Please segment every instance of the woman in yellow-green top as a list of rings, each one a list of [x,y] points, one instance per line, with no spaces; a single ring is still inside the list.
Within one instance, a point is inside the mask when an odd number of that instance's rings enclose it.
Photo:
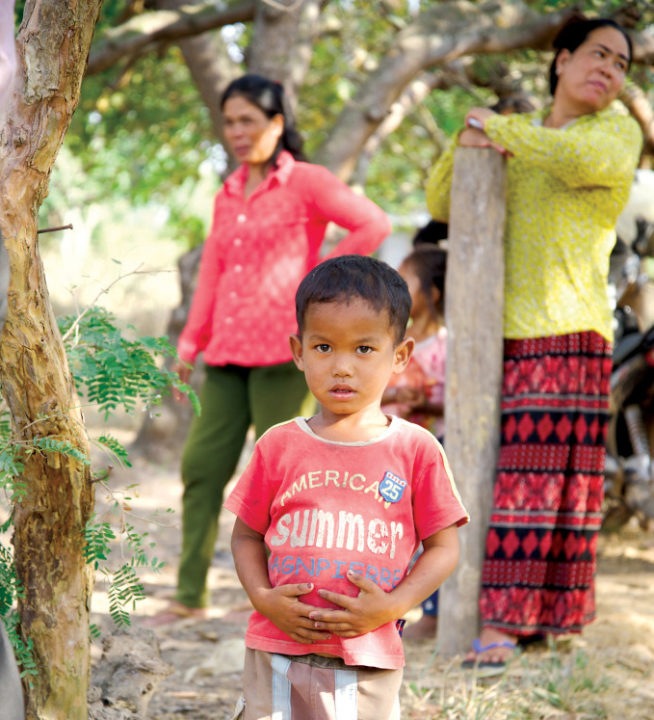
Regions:
[[[493,147],[508,157],[507,217],[505,239],[504,374],[502,396],[502,434],[480,596],[482,630],[464,664],[501,669],[514,650],[517,639],[552,633],[578,632],[595,616],[594,585],[597,534],[600,526],[611,357],[612,315],[607,292],[608,257],[615,242],[614,223],[626,203],[643,139],[636,121],[609,108],[622,86],[631,61],[632,47],[627,33],[610,19],[578,20],[564,27],[554,42],[556,53],[550,70],[551,106],[531,114],[498,115],[484,108],[472,108],[466,119],[467,128],[458,135],[458,146]],[[431,172],[427,186],[427,204],[434,219],[448,221],[454,145],[445,152]]]

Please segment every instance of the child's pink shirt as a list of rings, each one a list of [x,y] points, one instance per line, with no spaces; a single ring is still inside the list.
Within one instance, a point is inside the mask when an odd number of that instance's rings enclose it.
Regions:
[[[348,234],[327,257],[345,254],[368,254],[375,250],[390,231],[390,223],[385,213],[368,198],[356,194],[324,167],[294,160],[288,152],[281,152],[275,168],[246,200],[243,192],[249,169],[244,165],[232,173],[216,196],[212,227],[205,244],[197,284],[187,322],[178,342],[178,354],[183,361],[193,362],[199,351],[204,351],[204,361],[211,365],[236,364],[246,366],[270,365],[290,361],[289,335],[297,332],[294,298],[299,282],[320,260],[319,253],[328,223],[332,222],[348,230]]]
[[[438,405],[444,405],[445,397],[445,382],[447,343],[447,333],[445,327],[441,327],[435,334],[416,344],[415,348],[408,365],[402,373],[392,376],[388,387],[400,387],[423,388],[429,402]],[[442,439],[445,431],[444,417],[424,413],[412,412],[409,406],[401,403],[393,403],[382,406],[385,413],[396,414],[431,431],[435,436]],[[410,327],[406,334],[411,335]]]
[[[328,441],[314,434],[305,419],[299,418],[273,427],[259,439],[250,462],[224,505],[263,537],[269,552],[268,568],[271,585],[312,582],[315,589],[301,599],[314,606],[334,607],[316,593],[322,588],[353,596],[359,591],[345,576],[350,568],[367,576],[388,592],[402,581],[420,541],[452,525],[466,524],[468,516],[452,479],[442,447],[428,431],[395,416],[384,433],[369,442],[347,443]],[[347,664],[383,668],[401,668],[404,663],[402,641],[393,621],[376,630],[354,638],[332,637],[328,640],[307,645],[295,642],[257,611],[252,612],[246,636],[246,645],[253,649],[292,655],[319,653],[340,656]]]

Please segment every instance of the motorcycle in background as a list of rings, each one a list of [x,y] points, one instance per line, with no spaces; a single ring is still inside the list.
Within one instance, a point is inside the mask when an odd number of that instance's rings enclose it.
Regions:
[[[609,282],[614,291],[616,300],[615,318],[616,324],[610,391],[610,422],[608,428],[605,473],[605,503],[603,517],[603,528],[610,531],[619,529],[635,515],[643,527],[654,514],[654,464],[651,450],[654,446],[654,324],[644,329],[634,309],[647,287],[648,275],[644,270],[645,258],[654,255],[654,223],[637,218],[635,238],[628,244],[619,239],[612,255]]]

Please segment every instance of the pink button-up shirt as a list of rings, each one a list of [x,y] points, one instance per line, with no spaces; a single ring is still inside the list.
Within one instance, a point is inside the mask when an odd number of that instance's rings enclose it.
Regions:
[[[329,256],[353,253],[370,254],[390,231],[390,223],[384,212],[370,200],[358,195],[322,166],[295,161],[288,152],[279,155],[277,166],[246,200],[243,192],[249,169],[244,165],[231,174],[216,197],[212,227],[205,244],[196,289],[187,323],[179,339],[178,352],[182,361],[193,362],[199,351],[204,351],[204,361],[210,365],[236,364],[246,366],[270,365],[291,360],[288,337],[297,331],[294,300],[296,290],[301,280],[320,260],[319,253],[327,225],[331,221],[350,231]]]

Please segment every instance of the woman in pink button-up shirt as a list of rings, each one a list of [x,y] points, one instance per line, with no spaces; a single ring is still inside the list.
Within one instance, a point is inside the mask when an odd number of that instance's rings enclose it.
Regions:
[[[213,552],[224,487],[232,476],[242,450],[248,428],[253,423],[258,437],[270,426],[299,414],[308,392],[303,377],[292,362],[288,336],[296,332],[294,296],[300,281],[318,262],[327,224],[332,222],[350,231],[329,255],[372,253],[390,231],[389,218],[373,202],[355,193],[323,167],[304,162],[301,139],[294,127],[281,85],[259,76],[246,75],[229,84],[221,100],[225,140],[240,165],[216,195],[212,226],[204,248],[197,285],[189,317],[178,344],[180,378],[187,380],[196,357],[201,352],[208,373],[201,392],[202,414],[192,422],[182,460],[183,498],[183,545],[175,600],[150,623],[164,624],[181,616],[204,617],[208,600],[206,579]]]

